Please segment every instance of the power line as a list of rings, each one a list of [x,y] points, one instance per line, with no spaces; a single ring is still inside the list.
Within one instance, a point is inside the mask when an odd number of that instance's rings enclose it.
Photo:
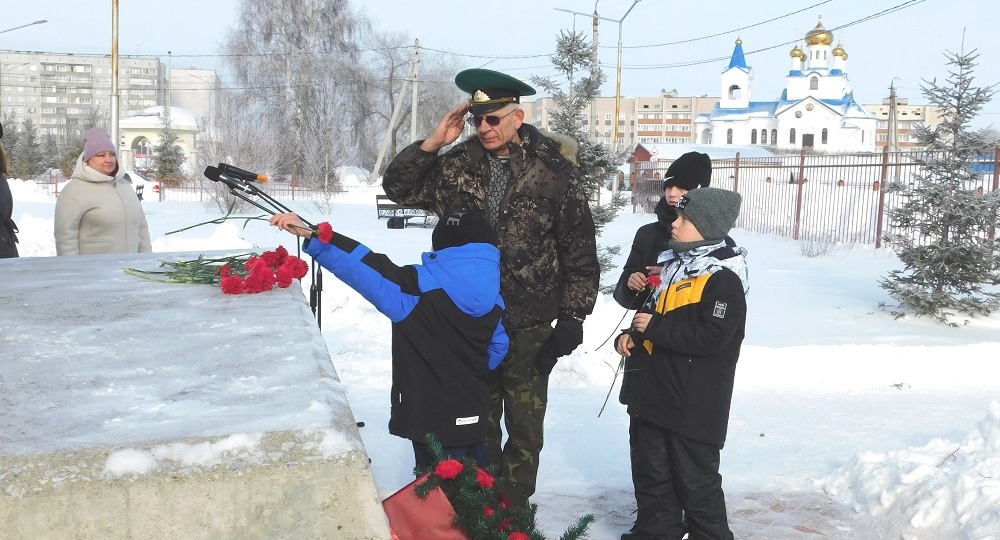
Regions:
[[[927,0],[909,0],[900,4],[836,27],[829,29],[831,32],[837,30],[843,29],[879,18],[883,16],[915,6]],[[641,64],[622,66],[623,69],[644,70],[673,68],[690,66],[716,62],[729,59],[731,57],[727,55],[713,58],[668,64],[657,64],[651,65]],[[752,50],[743,54],[746,56],[767,51],[780,47],[791,45],[798,43],[799,39],[798,39]]]

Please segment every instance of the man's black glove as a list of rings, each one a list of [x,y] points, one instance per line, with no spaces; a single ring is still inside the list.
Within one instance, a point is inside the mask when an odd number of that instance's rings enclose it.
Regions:
[[[546,342],[542,345],[536,358],[539,374],[547,375],[551,372],[559,358],[570,354],[583,342],[583,330],[582,321],[568,317],[557,319],[556,325]]]

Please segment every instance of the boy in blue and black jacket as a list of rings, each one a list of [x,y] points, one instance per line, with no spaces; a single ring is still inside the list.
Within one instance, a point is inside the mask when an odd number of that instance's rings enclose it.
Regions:
[[[633,317],[632,330],[616,339],[617,352],[628,356],[639,377],[629,402],[632,473],[638,512],[634,528],[623,535],[621,540],[645,540],[683,537],[685,516],[691,539],[732,540],[719,470],[721,449],[725,444],[737,362],[745,332],[748,283],[744,249],[727,245],[726,237],[738,217],[741,200],[739,193],[707,187],[690,191],[677,202],[678,218],[672,223],[672,237],[658,263],[662,266],[660,288],[652,293],[650,302]]]
[[[392,382],[389,433],[412,440],[417,467],[424,468],[437,462],[424,440],[430,432],[441,442],[448,457],[471,457],[484,467],[488,465],[486,446],[487,417],[489,409],[489,372],[498,366],[508,351],[508,339],[502,320],[504,306],[500,293],[500,259],[495,233],[481,212],[469,210],[442,216],[432,234],[432,251],[422,254],[422,264],[398,266],[387,257],[337,232],[328,244],[312,238],[313,232],[293,213],[274,215],[271,224],[305,238],[302,249],[372,304],[392,321]]]

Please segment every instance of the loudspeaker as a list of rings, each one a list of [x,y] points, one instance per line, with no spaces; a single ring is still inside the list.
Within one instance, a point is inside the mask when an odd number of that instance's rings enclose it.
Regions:
[[[406,225],[406,219],[402,217],[395,216],[393,217],[389,217],[387,223],[387,228],[392,229],[404,229]]]

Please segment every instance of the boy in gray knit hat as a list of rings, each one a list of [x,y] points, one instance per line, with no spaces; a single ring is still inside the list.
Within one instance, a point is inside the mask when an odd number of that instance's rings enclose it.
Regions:
[[[616,339],[616,350],[629,358],[633,369],[639,372],[639,386],[629,404],[632,470],[637,508],[636,524],[621,539],[681,538],[687,525],[691,538],[732,540],[719,470],[720,452],[725,442],[737,361],[745,330],[748,283],[744,249],[726,245],[725,238],[737,220],[741,202],[739,193],[708,187],[689,191],[677,204],[678,218],[674,221],[669,248],[661,257],[661,286],[650,295],[650,301],[635,314],[631,328]]]

